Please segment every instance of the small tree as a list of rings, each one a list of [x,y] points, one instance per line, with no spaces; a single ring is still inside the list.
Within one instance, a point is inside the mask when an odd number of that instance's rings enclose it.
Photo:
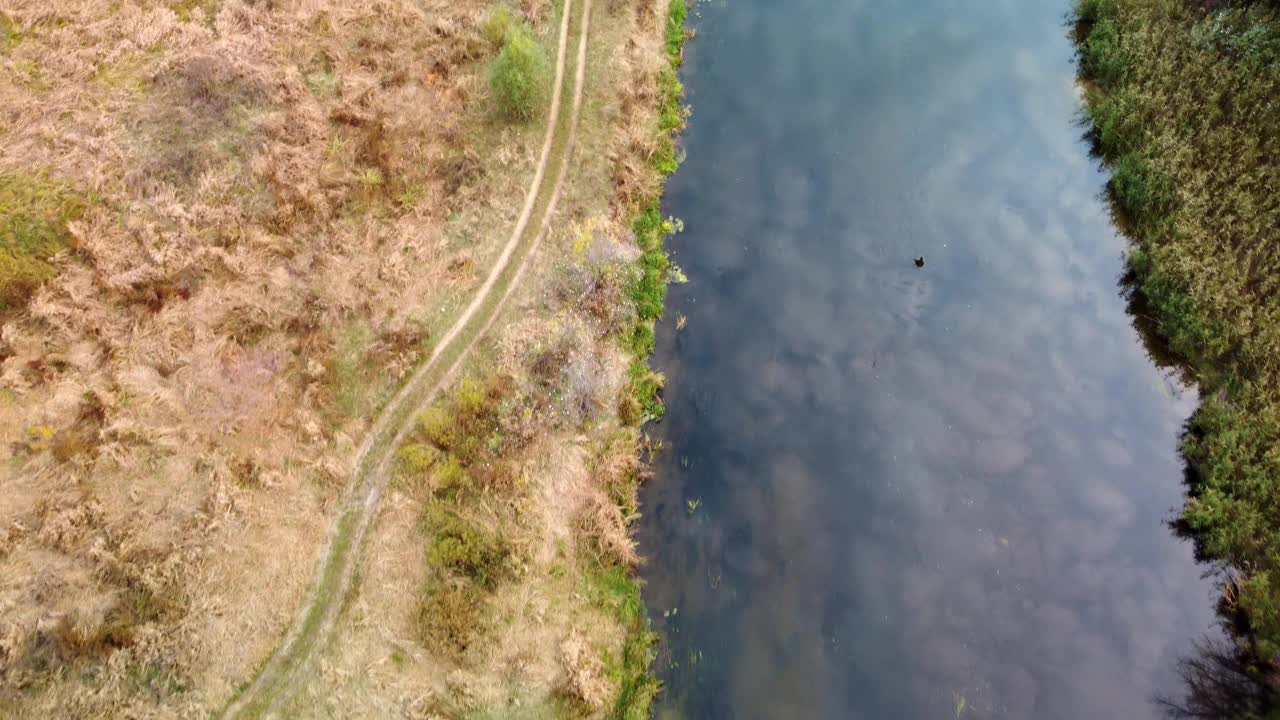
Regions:
[[[516,30],[508,33],[507,41],[502,50],[490,67],[489,76],[490,85],[500,112],[509,118],[517,120],[526,120],[532,117],[546,101],[549,79],[548,63],[542,48],[523,31]]]

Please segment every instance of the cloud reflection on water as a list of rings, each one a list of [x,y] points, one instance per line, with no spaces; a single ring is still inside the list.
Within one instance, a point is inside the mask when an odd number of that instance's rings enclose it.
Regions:
[[[1075,98],[1060,1],[1002,2],[961,7],[941,0],[886,3],[740,0],[703,6],[703,31],[689,50],[696,115],[687,137],[690,158],[669,186],[669,211],[685,219],[687,230],[671,244],[692,282],[673,289],[669,308],[690,318],[683,335],[664,328],[657,364],[671,375],[663,433],[671,445],[645,495],[646,599],[667,642],[658,669],[669,687],[659,715],[704,718],[951,717],[961,705],[975,718],[1155,718],[1154,692],[1171,688],[1176,657],[1212,622],[1211,592],[1190,554],[1162,525],[1180,494],[1176,434],[1196,399],[1189,390],[1169,398],[1166,381],[1146,358],[1115,288],[1122,248],[1096,195],[1101,185],[1072,124]],[[908,262],[917,253],[929,258],[923,271]]]

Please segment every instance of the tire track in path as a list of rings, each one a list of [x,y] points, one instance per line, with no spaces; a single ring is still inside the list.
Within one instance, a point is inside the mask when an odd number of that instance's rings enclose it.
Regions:
[[[320,569],[286,635],[248,686],[234,697],[219,716],[227,720],[277,716],[309,676],[317,655],[331,637],[352,586],[364,541],[376,511],[396,449],[412,427],[414,415],[450,383],[480,338],[490,329],[522,278],[528,261],[547,233],[568,171],[583,95],[591,0],[582,0],[581,18],[573,20],[573,0],[564,0],[552,97],[541,156],[515,228],[481,288],[429,356],[382,411],[360,446],[349,488],[327,542]],[[570,79],[565,75],[568,44],[576,37],[578,44],[576,61],[572,69],[573,97],[567,109],[562,102],[563,89]],[[541,219],[533,228],[529,223],[535,216]]]

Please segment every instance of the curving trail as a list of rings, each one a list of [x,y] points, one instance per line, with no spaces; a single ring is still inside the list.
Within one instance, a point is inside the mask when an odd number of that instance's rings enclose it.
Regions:
[[[568,171],[583,95],[591,0],[582,0],[581,17],[573,18],[573,0],[564,0],[552,97],[540,159],[515,228],[481,288],[430,355],[381,412],[360,446],[346,499],[341,506],[313,584],[286,635],[252,681],[219,715],[223,719],[277,717],[296,691],[305,683],[318,653],[330,639],[353,583],[363,543],[376,511],[397,447],[412,428],[414,415],[450,383],[480,338],[489,330],[518,285],[530,257],[546,235]],[[568,45],[576,37],[579,46],[572,71],[573,91],[570,107],[562,107]],[[531,228],[530,221],[536,217],[541,220]]]

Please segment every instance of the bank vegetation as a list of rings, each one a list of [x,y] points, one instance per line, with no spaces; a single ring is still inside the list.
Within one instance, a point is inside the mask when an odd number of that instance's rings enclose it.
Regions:
[[[1134,241],[1129,257],[1134,283],[1165,341],[1190,366],[1201,389],[1202,404],[1187,425],[1182,447],[1188,464],[1188,492],[1178,525],[1195,539],[1202,556],[1222,570],[1224,615],[1248,658],[1251,675],[1267,689],[1266,700],[1203,717],[1256,717],[1275,711],[1276,662],[1280,647],[1280,4],[1264,0],[1079,0],[1075,11],[1086,121],[1098,150],[1112,172],[1109,189],[1120,225]]]

